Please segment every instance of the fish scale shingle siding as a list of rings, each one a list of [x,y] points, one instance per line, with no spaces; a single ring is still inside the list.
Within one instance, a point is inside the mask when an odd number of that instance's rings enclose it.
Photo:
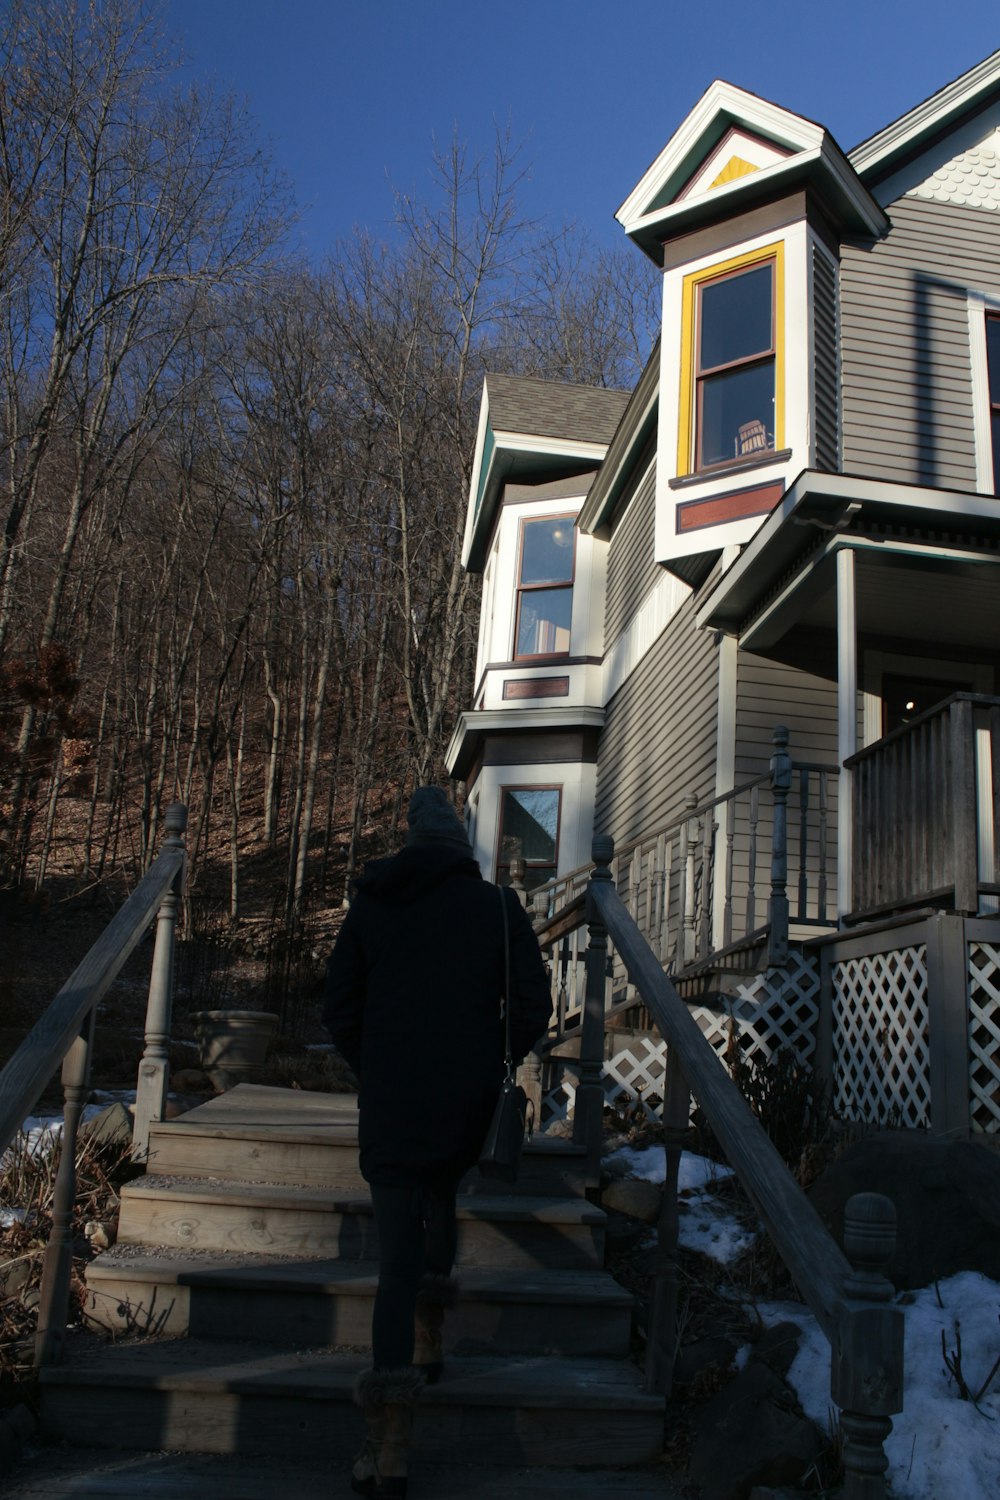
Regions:
[[[840,273],[843,469],[849,473],[968,491],[977,489],[974,440],[967,290],[1000,291],[1000,215],[952,204],[903,197],[888,207],[892,226],[887,237],[873,246],[844,245]]]

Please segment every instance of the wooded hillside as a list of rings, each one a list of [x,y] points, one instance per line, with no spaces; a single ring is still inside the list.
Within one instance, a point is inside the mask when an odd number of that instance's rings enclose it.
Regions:
[[[525,222],[518,211],[519,155],[503,133],[490,160],[472,160],[457,141],[432,156],[428,202],[395,199],[395,232],[385,244],[360,231],[316,267],[288,252],[294,191],[273,172],[246,115],[231,99],[181,86],[154,7],[129,0],[12,0],[0,25],[0,515],[0,884],[40,893],[56,874],[81,891],[123,870],[131,877],[155,852],[162,808],[176,798],[190,805],[191,891],[212,885],[235,922],[259,879],[255,900],[294,924],[308,900],[338,904],[360,859],[391,839],[413,782],[439,778],[457,704],[468,701],[477,623],[475,584],[460,568],[459,551],[482,376],[487,368],[602,384],[632,383],[648,347],[655,287],[639,256],[589,252],[581,234]]]

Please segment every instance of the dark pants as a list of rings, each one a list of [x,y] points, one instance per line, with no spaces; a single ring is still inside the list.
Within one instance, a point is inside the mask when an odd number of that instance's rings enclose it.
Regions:
[[[420,1280],[425,1273],[449,1276],[455,1260],[456,1246],[455,1187],[407,1188],[370,1185],[379,1246],[379,1277],[374,1306],[372,1330],[373,1360],[374,1368],[397,1368],[412,1365],[414,1350],[414,1315]]]

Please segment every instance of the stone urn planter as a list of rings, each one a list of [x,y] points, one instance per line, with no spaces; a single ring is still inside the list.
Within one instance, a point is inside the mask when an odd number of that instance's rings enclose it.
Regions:
[[[224,1091],[242,1082],[254,1082],[261,1077],[270,1044],[277,1030],[279,1016],[269,1012],[233,1009],[196,1012],[191,1018],[200,1053],[200,1064],[218,1090]]]

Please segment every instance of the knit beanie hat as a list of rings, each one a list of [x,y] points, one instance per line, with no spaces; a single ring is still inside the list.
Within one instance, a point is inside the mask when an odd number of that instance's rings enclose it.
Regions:
[[[407,845],[430,843],[460,846],[471,857],[471,849],[464,826],[449,801],[443,789],[435,786],[427,786],[416,789],[411,798],[407,814],[408,826]]]

